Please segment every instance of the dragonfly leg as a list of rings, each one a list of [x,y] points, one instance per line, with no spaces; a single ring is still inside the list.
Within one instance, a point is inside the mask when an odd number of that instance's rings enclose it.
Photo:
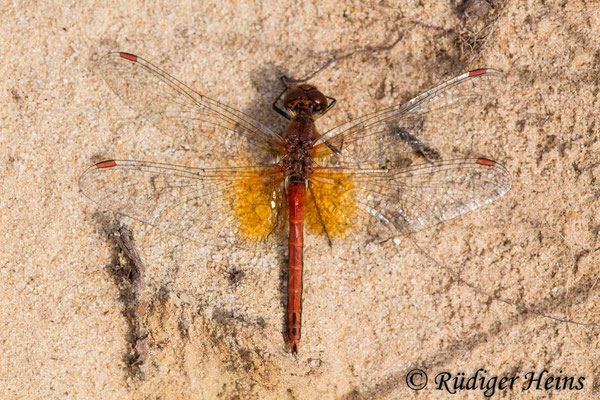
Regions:
[[[291,120],[291,116],[288,113],[277,106],[278,101],[279,101],[286,92],[288,89],[286,86],[285,88],[277,98],[273,104],[273,109],[278,113],[285,118],[289,120]]]
[[[334,98],[330,96],[324,96],[330,101],[327,106],[325,110],[321,113],[317,115],[317,119],[326,114],[330,109],[334,107],[337,102],[338,101]]]
[[[317,214],[318,219],[321,226],[327,238],[328,243],[331,248],[332,246],[332,242],[328,232],[322,218],[321,213],[312,189],[312,186],[310,186],[310,180],[308,188],[312,198]]]

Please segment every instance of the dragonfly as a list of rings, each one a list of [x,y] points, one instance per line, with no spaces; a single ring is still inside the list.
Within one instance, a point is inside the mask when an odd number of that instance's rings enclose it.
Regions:
[[[79,183],[81,193],[104,208],[151,225],[161,233],[175,235],[208,246],[265,249],[288,241],[287,332],[291,354],[300,350],[305,237],[323,238],[331,246],[359,240],[384,240],[401,235],[410,235],[481,207],[503,196],[511,189],[511,177],[506,168],[490,158],[482,157],[444,159],[425,142],[425,131],[439,136],[440,113],[457,117],[468,111],[481,111],[503,82],[503,73],[493,69],[479,69],[464,73],[405,102],[370,113],[320,134],[316,127],[317,120],[333,108],[337,100],[324,94],[314,85],[303,83],[284,89],[273,105],[274,110],[288,121],[284,132],[276,132],[244,113],[199,93],[143,58],[126,52],[114,52],[104,56],[97,62],[97,69],[113,92],[142,117],[168,136],[197,135],[202,146],[202,166],[192,167],[158,162],[112,159],[95,163],[82,174]]]

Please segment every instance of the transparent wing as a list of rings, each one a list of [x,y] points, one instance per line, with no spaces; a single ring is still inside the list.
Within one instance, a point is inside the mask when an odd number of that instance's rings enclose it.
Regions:
[[[84,172],[79,181],[80,189],[86,196],[103,207],[154,226],[158,229],[200,243],[220,247],[231,244],[254,248],[255,243],[272,239],[278,240],[286,225],[282,206],[285,195],[283,188],[284,173],[276,166],[213,169],[207,168],[192,168],[168,164],[139,161],[110,160],[97,163]]]
[[[307,201],[307,225],[318,233],[324,233],[331,239],[363,233],[377,239],[386,239],[399,233],[409,234],[457,217],[491,202],[507,193],[511,186],[510,175],[504,167],[491,160],[482,158],[448,160],[403,168],[382,169],[319,168],[311,176],[309,194]]]
[[[117,52],[108,54],[100,59],[96,66],[110,88],[130,107],[166,134],[177,137],[189,132],[200,136],[204,154],[208,154],[215,160],[228,159],[243,165],[268,161],[267,157],[283,150],[283,138],[243,113],[198,93],[167,73],[142,58],[128,53]],[[255,151],[258,149],[267,150],[267,152]]]
[[[436,159],[440,156],[433,150],[427,147],[427,143],[436,142],[436,137],[458,133],[462,134],[470,125],[476,113],[481,113],[487,103],[494,99],[504,82],[503,75],[500,71],[489,69],[481,69],[465,73],[426,92],[401,105],[396,105],[364,116],[339,126],[327,132],[314,142],[314,157],[325,157],[320,161],[322,165],[333,166],[338,165],[377,168],[402,167],[411,162],[411,155],[418,151],[430,159]]]

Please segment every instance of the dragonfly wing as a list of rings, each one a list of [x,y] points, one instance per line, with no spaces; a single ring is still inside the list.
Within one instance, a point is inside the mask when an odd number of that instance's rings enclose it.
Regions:
[[[316,140],[314,144],[314,157],[327,157],[322,165],[355,165],[365,167],[392,167],[405,166],[410,154],[416,150],[423,152],[427,158],[437,159],[435,152],[431,153],[421,146],[437,136],[448,135],[453,131],[463,131],[469,124],[473,112],[480,112],[488,102],[494,98],[504,83],[504,76],[500,71],[489,69],[481,69],[462,74],[414,98],[408,102],[377,111],[334,128]]]
[[[205,153],[212,155],[214,159],[222,159],[222,155],[231,160],[235,160],[244,165],[266,161],[262,159],[248,159],[248,157],[261,157],[274,153],[279,153],[283,148],[283,138],[243,113],[200,94],[144,59],[128,53],[114,52],[102,57],[97,64],[97,68],[109,87],[130,107],[167,135],[181,136],[188,132],[199,135],[205,148]],[[256,152],[258,148],[269,152]]]
[[[284,203],[283,174],[277,166],[211,169],[207,168],[192,168],[168,164],[139,161],[109,160],[97,163],[84,172],[79,181],[80,189],[88,198],[108,209],[154,226],[158,229],[203,244],[222,246],[231,244],[252,247],[257,243],[264,242],[280,234],[285,221],[281,207]]]
[[[332,168],[321,168],[315,171],[311,177],[311,189],[307,203],[307,214],[310,227],[331,237],[344,236],[361,230],[381,239],[396,233],[409,234],[457,217],[489,203],[502,196],[510,190],[511,180],[509,173],[504,167],[494,161],[483,158],[451,160],[412,166],[407,168],[377,169]]]

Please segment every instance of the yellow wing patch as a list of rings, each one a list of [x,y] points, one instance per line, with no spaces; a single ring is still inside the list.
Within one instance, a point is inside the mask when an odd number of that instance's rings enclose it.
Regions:
[[[353,195],[353,190],[355,186],[348,175],[336,172],[324,172],[315,171],[310,178],[310,187],[307,195],[305,220],[308,228],[316,232],[324,233],[324,227],[330,237],[341,237],[349,232],[354,223],[354,218],[356,211],[355,199]]]
[[[283,180],[283,173],[277,169],[273,171],[258,171],[252,175],[247,172],[240,172],[235,184],[233,191],[234,197],[233,201],[234,212],[239,230],[245,239],[253,241],[261,240],[269,235],[276,227],[281,209],[282,203],[281,188],[281,184]]]

